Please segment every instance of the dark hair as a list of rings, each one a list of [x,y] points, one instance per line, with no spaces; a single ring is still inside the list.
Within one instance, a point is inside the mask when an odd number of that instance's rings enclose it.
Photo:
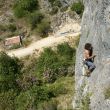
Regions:
[[[86,43],[84,47],[84,48],[90,52],[89,55],[92,56],[93,50],[92,44],[88,43]]]

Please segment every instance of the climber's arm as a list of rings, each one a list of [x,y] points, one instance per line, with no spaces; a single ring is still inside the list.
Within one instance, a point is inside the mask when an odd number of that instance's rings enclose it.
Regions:
[[[84,59],[91,59],[96,57],[96,55],[92,55],[92,56],[89,55],[89,51],[85,49],[84,52]]]
[[[93,56],[90,56],[86,59],[91,59],[96,57],[96,55],[91,55]]]
[[[90,56],[89,55],[89,51],[85,49],[84,52],[84,59],[88,59]]]

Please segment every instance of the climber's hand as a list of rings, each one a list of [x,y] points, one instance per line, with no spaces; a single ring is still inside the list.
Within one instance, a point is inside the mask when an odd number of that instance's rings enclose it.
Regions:
[[[97,57],[95,56],[97,55],[93,55],[93,58]]]

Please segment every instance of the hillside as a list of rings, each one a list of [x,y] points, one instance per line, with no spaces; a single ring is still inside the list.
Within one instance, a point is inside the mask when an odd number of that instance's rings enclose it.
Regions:
[[[72,110],[72,98],[75,92],[75,79],[74,75],[75,69],[75,65],[76,51],[78,44],[80,36],[80,21],[82,14],[84,6],[81,2],[75,3],[71,0],[67,1],[68,0],[1,0],[0,3],[0,110]],[[9,44],[15,42],[19,43],[11,46]]]
[[[3,40],[4,42],[6,38],[9,38],[15,36],[19,36],[17,35],[23,36],[23,44],[22,46],[26,46],[30,44],[34,41],[36,41],[45,37],[46,37],[51,34],[53,35],[57,33],[62,34],[60,33],[64,33],[68,31],[75,31],[72,28],[72,26],[70,26],[71,28],[64,28],[66,29],[59,32],[63,27],[68,27],[67,24],[72,25],[74,25],[74,23],[76,23],[80,24],[80,17],[76,12],[71,9],[73,2],[74,1],[65,2],[67,1],[53,0],[41,0],[43,1],[37,0],[30,0],[32,1],[26,0],[28,1],[24,0],[25,1],[20,0],[19,2],[16,0],[15,1],[11,0],[1,0],[0,3],[0,46],[3,50],[8,48],[4,47]],[[19,47],[21,46],[13,46],[11,49],[14,48]]]

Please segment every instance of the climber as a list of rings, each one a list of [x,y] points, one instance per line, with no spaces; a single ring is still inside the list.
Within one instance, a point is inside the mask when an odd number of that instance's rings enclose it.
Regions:
[[[95,59],[96,55],[93,55],[93,48],[91,44],[90,43],[86,43],[84,47],[84,57],[83,64],[87,66],[87,68],[85,72],[86,72],[85,75],[89,76],[90,74],[96,67],[93,62],[94,62],[94,57]]]

